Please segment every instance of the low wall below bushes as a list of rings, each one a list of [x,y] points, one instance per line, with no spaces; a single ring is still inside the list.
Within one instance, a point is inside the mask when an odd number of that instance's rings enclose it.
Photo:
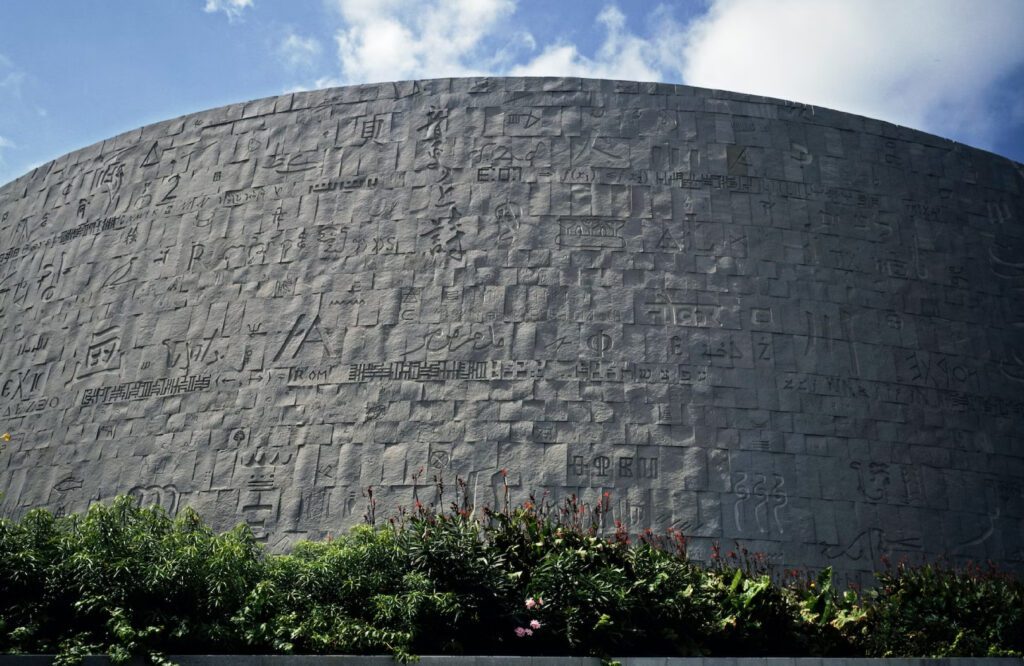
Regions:
[[[901,658],[887,659],[865,658],[738,658],[718,657],[700,658],[621,657],[617,659],[624,666],[969,666],[1022,666],[1024,659],[1008,657],[996,658]],[[396,663],[390,656],[337,655],[333,656],[299,655],[290,656],[270,655],[186,655],[168,657],[181,666],[383,666]],[[421,656],[419,663],[423,666],[600,666],[601,659],[588,657],[484,656]],[[0,655],[0,666],[40,666],[52,664],[53,655]],[[83,666],[106,666],[112,662],[105,656],[84,658]],[[132,665],[146,663],[137,659]]]

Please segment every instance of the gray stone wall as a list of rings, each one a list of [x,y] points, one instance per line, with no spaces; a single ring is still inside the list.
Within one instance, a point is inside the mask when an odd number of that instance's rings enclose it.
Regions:
[[[1019,570],[1024,562],[1024,226],[1024,165],[935,137],[869,119],[782,101],[680,86],[576,79],[455,79],[362,86],[292,94],[216,109],[141,128],[57,159],[0,189],[0,419],[15,438],[0,456],[2,515],[17,516],[34,506],[69,512],[125,492],[174,512],[190,504],[221,529],[244,520],[273,548],[341,531],[363,519],[372,485],[379,518],[397,507],[435,500],[434,477],[462,478],[477,505],[536,498],[602,500],[631,531],[677,529],[690,537],[693,555],[707,559],[714,543],[760,551],[778,566],[833,566],[854,578],[879,566],[881,556],[991,559]]]

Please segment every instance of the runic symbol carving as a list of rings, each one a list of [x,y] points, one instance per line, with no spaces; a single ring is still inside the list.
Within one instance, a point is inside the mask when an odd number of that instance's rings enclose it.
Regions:
[[[657,248],[659,249],[671,251],[681,251],[685,249],[684,244],[676,239],[668,229],[665,229],[662,234],[657,244]]]
[[[308,327],[304,325],[307,315],[301,313],[272,360],[276,363],[284,355],[287,348],[292,344],[293,340],[297,340],[298,344],[288,358],[295,358],[307,343],[320,342],[323,346],[328,356],[332,355],[320,328],[320,319],[319,315],[314,316]]]
[[[143,160],[140,166],[153,166],[159,163],[161,159],[161,151],[157,142],[155,140]]]
[[[748,151],[746,147],[730,145],[727,148],[727,170],[730,175],[746,175],[748,167],[752,166],[749,160]]]

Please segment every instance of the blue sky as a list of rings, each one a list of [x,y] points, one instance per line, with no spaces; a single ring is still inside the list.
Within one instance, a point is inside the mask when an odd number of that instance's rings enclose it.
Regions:
[[[0,183],[4,183],[57,156],[138,126],[207,108],[295,90],[382,80],[477,75],[564,75],[667,81],[767,95],[858,113],[921,129],[1024,161],[1024,0],[732,0],[576,2],[525,0],[0,0]]]

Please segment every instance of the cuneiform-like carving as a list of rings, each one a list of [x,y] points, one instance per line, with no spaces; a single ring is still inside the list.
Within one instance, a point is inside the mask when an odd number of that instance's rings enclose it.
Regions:
[[[85,390],[82,397],[81,406],[88,406],[96,404],[109,404],[177,395],[209,389],[211,384],[211,379],[210,375],[200,376],[193,375],[184,377],[137,381]]]

